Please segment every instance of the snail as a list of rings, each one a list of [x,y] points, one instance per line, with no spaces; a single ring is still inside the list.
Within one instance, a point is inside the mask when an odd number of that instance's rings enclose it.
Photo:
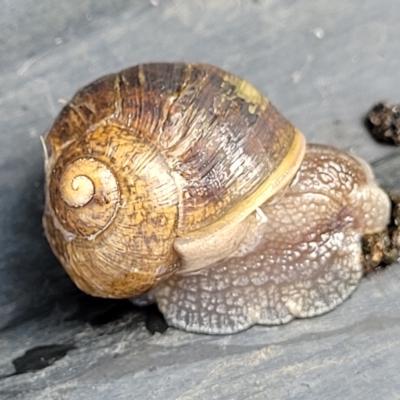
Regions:
[[[355,289],[362,275],[361,236],[383,230],[389,219],[390,203],[387,195],[376,183],[371,169],[365,161],[329,146],[306,144],[303,134],[281,115],[268,100],[248,82],[208,64],[155,63],[140,65],[100,78],[79,91],[62,110],[44,140],[45,155],[46,201],[43,219],[46,236],[54,253],[77,286],[89,295],[112,298],[143,298],[156,302],[170,325],[189,331],[219,334],[239,332],[255,324],[283,324],[293,319],[323,314],[343,302]]]

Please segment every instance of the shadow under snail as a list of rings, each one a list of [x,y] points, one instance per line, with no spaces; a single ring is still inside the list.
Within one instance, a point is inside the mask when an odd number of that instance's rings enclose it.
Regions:
[[[158,63],[140,65],[99,79],[80,90],[63,109],[45,139],[46,203],[44,215],[45,232],[52,249],[69,275],[80,289],[94,296],[114,298],[130,298],[143,295],[156,302],[170,325],[189,331],[220,334],[237,332],[256,324],[283,324],[295,318],[316,316],[335,308],[354,291],[362,275],[361,236],[383,230],[389,220],[390,202],[386,193],[377,186],[370,168],[364,161],[331,147],[319,145],[306,145],[303,135],[284,118],[263,95],[247,82],[217,68],[204,64]]]

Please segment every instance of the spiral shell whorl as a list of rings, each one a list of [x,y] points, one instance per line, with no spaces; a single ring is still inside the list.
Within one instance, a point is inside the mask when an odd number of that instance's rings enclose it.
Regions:
[[[60,186],[61,197],[69,206],[74,207],[81,207],[85,205],[92,200],[95,190],[94,183],[88,176],[84,175],[77,175],[70,171],[64,174],[62,182]]]
[[[155,147],[130,130],[108,122],[102,122],[89,131],[79,140],[71,143],[57,160],[52,160],[52,167],[47,170],[50,189],[45,220],[46,233],[54,251],[59,257],[69,274],[81,289],[93,295],[105,297],[132,297],[150,288],[158,278],[178,267],[177,258],[172,245],[176,232],[178,196],[174,180],[170,176],[169,168]]]
[[[109,168],[104,164],[92,158],[80,158],[67,165],[65,168],[56,168],[52,180],[51,202],[61,224],[67,232],[78,236],[85,237],[96,235],[104,230],[114,218],[118,207],[120,194],[116,178]]]

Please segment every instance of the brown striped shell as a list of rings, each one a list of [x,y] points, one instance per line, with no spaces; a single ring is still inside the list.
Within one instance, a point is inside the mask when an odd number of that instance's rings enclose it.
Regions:
[[[230,255],[248,230],[249,217],[260,206],[288,186],[301,164],[305,149],[304,137],[251,84],[210,65],[177,63],[173,64],[159,63],[141,65],[101,78],[80,90],[63,109],[45,139],[46,201],[44,223],[46,235],[54,252],[70,276],[83,291],[96,296],[120,298],[139,295],[176,271],[188,271],[201,269]]]

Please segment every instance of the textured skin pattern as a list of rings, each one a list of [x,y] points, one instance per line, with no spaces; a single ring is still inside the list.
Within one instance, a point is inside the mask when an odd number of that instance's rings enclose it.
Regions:
[[[174,276],[153,291],[156,300],[168,323],[176,327],[190,331],[217,334],[232,333],[246,329],[255,324],[273,325],[286,323],[295,318],[311,317],[325,313],[344,301],[356,287],[362,275],[360,236],[367,232],[382,230],[388,222],[390,205],[387,195],[375,184],[369,167],[348,155],[332,148],[321,146],[308,146],[302,166],[285,195],[274,204],[264,204],[261,208],[268,222],[258,222],[238,251],[236,255],[209,268],[188,276]]]
[[[46,204],[44,224],[47,237],[53,250],[67,271],[80,288],[89,294],[106,297],[131,297],[148,289],[179,266],[178,256],[172,246],[174,238],[209,228],[211,224],[244,218],[280,188],[276,182],[289,180],[301,162],[303,151],[302,135],[250,84],[215,67],[197,64],[148,64],[135,67],[101,78],[79,91],[61,112],[45,139],[46,155]]]

